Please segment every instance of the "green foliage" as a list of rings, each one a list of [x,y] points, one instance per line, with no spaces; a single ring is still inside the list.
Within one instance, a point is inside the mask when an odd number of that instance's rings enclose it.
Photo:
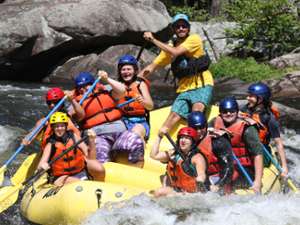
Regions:
[[[205,21],[209,20],[209,15],[207,11],[207,10],[202,9],[198,9],[195,7],[191,7],[185,6],[181,7],[177,6],[171,6],[169,9],[170,16],[172,16],[172,17],[178,13],[183,13],[187,15],[191,21]]]
[[[260,51],[261,55],[270,59],[283,54],[289,52],[300,45],[300,22],[296,14],[293,10],[293,7],[288,0],[241,0],[236,0],[232,3],[227,5],[226,10],[229,18],[238,23],[238,27],[231,30],[227,30],[227,36],[242,40],[236,48],[244,55],[248,55],[252,52],[256,52]]]
[[[266,79],[279,77],[283,75],[283,71],[278,70],[271,67],[263,63],[258,64],[253,57],[242,59],[227,57],[223,57],[216,63],[211,65],[210,70],[213,74],[215,78],[227,77],[238,78],[243,81],[252,82],[258,81]]]

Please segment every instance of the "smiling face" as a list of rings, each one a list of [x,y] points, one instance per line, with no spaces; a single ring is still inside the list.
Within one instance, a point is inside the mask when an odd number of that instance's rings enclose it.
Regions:
[[[190,28],[189,24],[185,21],[184,20],[180,20],[174,24],[173,27],[175,33],[178,38],[183,39],[187,37],[189,33],[190,29]]]
[[[179,146],[182,152],[187,153],[190,151],[192,146],[193,142],[192,138],[188,136],[182,135],[181,137],[180,135],[179,142]]]
[[[247,99],[248,103],[248,107],[250,108],[254,108],[261,103],[262,103],[262,99],[258,97],[257,96],[252,94],[248,94]]]
[[[56,123],[52,125],[53,127],[54,134],[58,137],[61,137],[66,133],[67,129],[67,124],[65,123]]]
[[[238,113],[239,112],[235,111],[228,110],[226,111],[221,112],[221,116],[224,122],[228,124],[231,124],[236,121],[238,114]]]
[[[133,65],[125,65],[121,67],[120,71],[120,75],[124,82],[131,82],[135,75],[135,70]]]

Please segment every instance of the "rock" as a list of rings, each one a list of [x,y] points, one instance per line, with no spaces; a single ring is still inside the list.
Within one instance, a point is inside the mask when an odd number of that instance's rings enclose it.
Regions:
[[[128,44],[143,45],[144,41],[142,34],[145,30],[168,32],[163,30],[168,25],[170,18],[165,7],[160,1],[156,0],[142,1],[144,0],[125,0],[121,1],[113,0],[108,1],[90,0],[66,0],[62,1],[54,0],[31,0],[27,1],[17,1],[5,2],[1,4],[0,13],[1,18],[0,25],[0,69],[1,79],[18,80],[24,80],[24,74],[30,74],[30,76],[26,76],[26,81],[39,81],[49,74],[48,73],[70,58],[77,56],[101,52],[111,46],[119,44]]]
[[[282,69],[288,67],[300,67],[300,53],[290,53],[292,54],[287,54],[276,58],[270,61],[269,64],[279,69]]]

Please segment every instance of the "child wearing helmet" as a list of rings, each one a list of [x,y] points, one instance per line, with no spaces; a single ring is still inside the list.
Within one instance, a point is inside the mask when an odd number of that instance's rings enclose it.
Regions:
[[[153,109],[153,102],[151,97],[149,88],[150,84],[149,80],[137,78],[138,68],[138,63],[135,57],[131,55],[123,55],[118,62],[118,80],[124,84],[126,88],[126,92],[124,97],[119,100],[119,104],[125,102],[133,98],[135,99],[135,101],[124,106],[121,109],[123,113],[123,120],[125,123],[128,130],[131,130],[141,136],[142,139],[148,139],[150,131],[149,120],[148,122],[149,115],[149,111]]]
[[[172,21],[172,27],[177,40],[172,43],[164,43],[154,37],[151,32],[145,32],[144,37],[145,39],[158,47],[161,51],[154,61],[139,72],[138,77],[147,77],[160,67],[164,67],[170,65],[173,74],[178,81],[178,87],[176,91],[178,95],[173,104],[170,113],[165,121],[159,131],[162,134],[172,129],[175,124],[182,118],[187,119],[188,114],[192,111],[204,111],[211,101],[214,82],[212,75],[208,69],[210,60],[204,50],[202,40],[198,34],[190,34],[190,23],[187,15],[183,14],[176,14]]]
[[[229,194],[231,192],[229,184],[231,183],[233,172],[233,166],[232,149],[229,137],[226,132],[220,130],[212,129],[210,127],[209,131],[207,121],[205,115],[201,112],[191,112],[188,117],[188,126],[194,128],[197,132],[197,146],[200,152],[204,154],[207,160],[208,164],[207,173],[210,183],[210,191],[217,192]]]
[[[213,121],[214,128],[220,130],[225,130],[230,135],[231,145],[234,153],[242,165],[247,171],[254,180],[252,188],[255,192],[259,193],[261,190],[263,170],[263,150],[258,135],[257,127],[257,123],[250,118],[244,118],[239,117],[239,105],[234,97],[226,97],[220,101],[219,108],[220,115]],[[235,173],[233,179],[232,186],[238,188],[243,188],[248,187],[247,181],[240,170],[235,164]]]
[[[66,149],[73,145],[80,140],[80,137],[70,130],[67,129],[68,122],[69,118],[68,118],[67,114],[60,112],[55,112],[50,118],[49,122],[53,129],[53,133],[48,139],[45,147],[40,161],[38,165],[38,169],[42,169],[46,170],[50,169],[49,172],[51,179],[55,185],[59,186],[82,179],[86,179],[88,175],[87,169],[96,180],[102,180],[104,173],[104,168],[97,160],[93,159],[88,155],[93,155],[95,151],[95,133],[91,130],[87,133],[89,137],[89,145],[87,146],[84,142],[80,143],[77,147],[66,154],[60,159],[54,162],[50,167],[48,163],[51,160],[55,158],[62,153]],[[89,165],[90,166],[86,167],[87,160],[89,160]]]
[[[136,165],[143,160],[144,154],[144,144],[142,138],[137,134],[127,129],[122,119],[122,112],[117,106],[117,100],[123,97],[126,90],[125,85],[118,81],[111,79],[105,71],[99,71],[98,75],[101,81],[106,83],[109,85],[105,85],[98,83],[92,93],[83,101],[82,106],[85,112],[85,116],[81,121],[81,126],[83,130],[91,129],[94,130],[97,136],[96,139],[97,160],[102,163],[114,160],[114,156],[120,152],[124,152],[128,153],[128,161],[133,164]],[[81,73],[75,77],[75,97],[78,103],[84,94],[94,82],[95,80],[90,73]]]
[[[185,127],[180,129],[177,135],[177,149],[166,151],[160,151],[159,149],[162,138],[159,134],[153,145],[150,155],[150,157],[163,163],[167,163],[167,173],[169,182],[169,186],[162,187],[155,191],[154,194],[157,197],[171,195],[175,194],[178,192],[187,192],[191,193],[200,191],[201,192],[207,192],[206,181],[206,174],[207,164],[206,159],[202,153],[198,150],[196,146],[197,138],[197,131],[190,127]]]
[[[49,110],[52,110],[58,102],[62,100],[65,96],[66,95],[68,100],[71,104],[70,109],[67,115],[70,117],[74,116],[76,111],[76,117],[75,119],[79,118],[79,119],[84,117],[84,112],[82,108],[77,101],[76,101],[72,98],[73,94],[67,91],[66,90],[66,94],[60,87],[54,87],[49,89],[46,93],[45,98]],[[47,122],[40,132],[36,135],[38,140],[41,142],[41,148],[42,150],[45,146],[47,138],[52,134],[52,129],[49,123]],[[80,131],[70,118],[68,121],[68,129],[73,131],[74,132],[79,136],[81,135]],[[26,137],[22,140],[22,144],[26,146],[30,144],[31,142]],[[66,113],[65,104],[63,103],[58,109],[59,112],[63,112]],[[45,118],[43,118],[38,121],[33,129],[34,129],[39,126],[44,119]]]
[[[265,84],[261,82],[256,83],[252,84],[248,87],[248,92],[247,99],[248,103],[243,107],[242,106],[241,110],[244,116],[249,116],[253,119],[259,124],[259,136],[261,141],[267,150],[270,152],[271,150],[269,146],[271,140],[274,140],[277,150],[279,154],[281,164],[283,171],[281,174],[284,178],[288,176],[288,170],[286,156],[284,148],[283,141],[280,135],[279,113],[277,109],[272,105],[271,96],[271,91],[269,87]],[[264,157],[264,163],[266,167],[270,164],[270,160],[268,157]]]

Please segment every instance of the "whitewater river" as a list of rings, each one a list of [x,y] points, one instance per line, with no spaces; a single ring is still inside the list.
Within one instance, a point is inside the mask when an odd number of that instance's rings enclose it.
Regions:
[[[195,224],[220,225],[257,225],[296,225],[300,224],[300,195],[291,194],[274,194],[266,196],[249,196],[245,197],[239,196],[220,197],[215,194],[209,193],[204,195],[198,194],[154,200],[144,195],[138,196],[129,201],[124,207],[116,206],[110,206],[110,209],[106,208],[101,209],[87,219],[83,224],[94,224],[109,225],[113,224],[128,225],[191,225]],[[35,123],[42,115],[47,115],[47,109],[44,99],[44,95],[48,88],[48,86],[37,84],[16,84],[11,85],[0,83],[0,161],[2,165],[19,145],[21,136],[25,134]],[[293,121],[284,121],[287,126],[283,128],[282,134],[285,142],[291,177],[296,180],[300,181],[300,125]],[[21,217],[18,204],[4,213],[0,214],[0,224],[30,224]],[[164,89],[154,89],[153,92],[154,99],[157,107],[169,104],[174,96],[170,90]],[[11,167],[17,168],[18,164],[28,153],[30,149],[26,149]],[[295,99],[289,104],[295,107],[300,107],[300,99]],[[281,99],[281,103],[287,103],[287,99]],[[217,95],[216,100],[225,93]],[[70,204],[76,204],[76,202],[70,202]]]

